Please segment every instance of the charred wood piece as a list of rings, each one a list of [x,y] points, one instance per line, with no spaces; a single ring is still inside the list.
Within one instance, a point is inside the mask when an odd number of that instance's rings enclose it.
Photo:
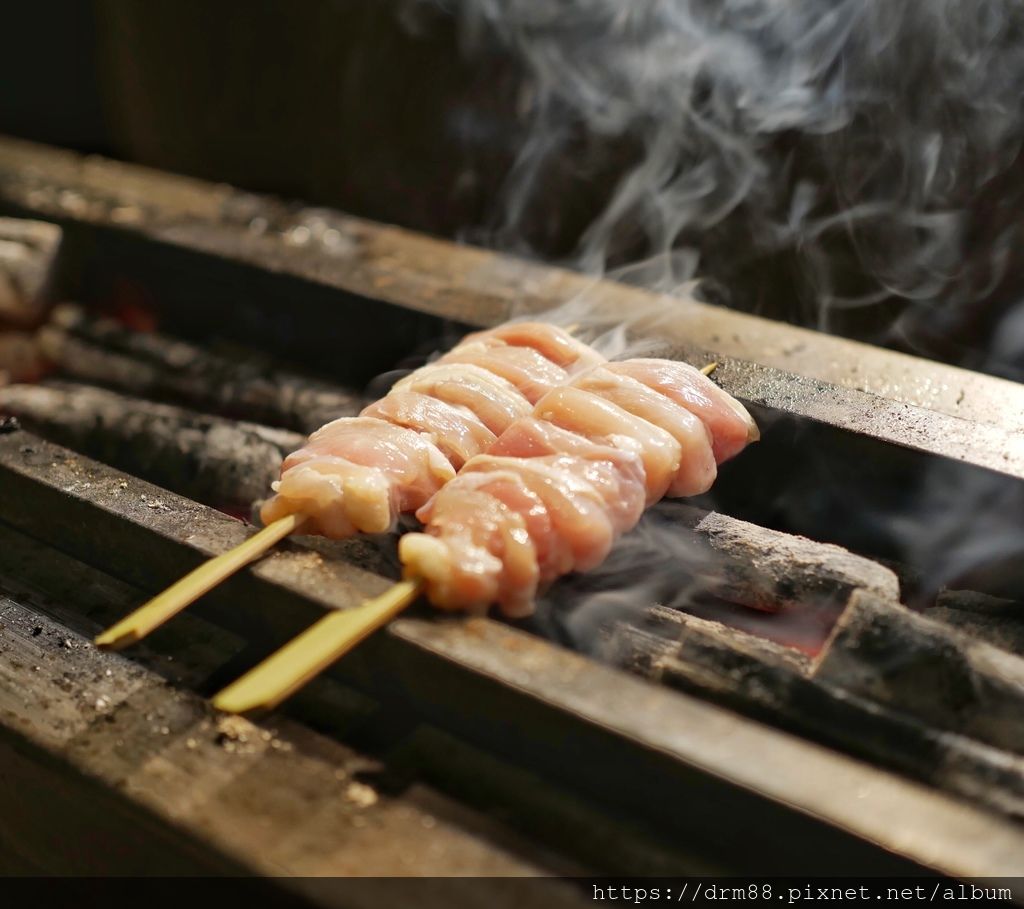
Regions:
[[[807,685],[810,659],[798,651],[718,622],[663,607],[653,607],[645,613],[642,628],[622,621],[608,633],[604,656],[616,665],[681,690],[692,692],[758,715],[770,716],[776,711],[788,712],[796,688]]]
[[[62,239],[61,227],[48,222],[0,217],[0,321],[19,326],[33,325],[41,319],[50,300],[50,292]]]
[[[604,655],[616,665],[671,688],[703,697],[749,716],[887,766],[944,789],[977,800],[1013,817],[1024,818],[1024,758],[961,735],[938,729],[923,720],[811,676],[807,659],[797,652],[717,622],[658,607],[648,615],[645,629],[621,622],[609,631]]]
[[[924,613],[927,617],[954,628],[961,632],[1013,653],[1024,654],[1024,606],[1021,602],[992,596],[974,591],[954,590],[943,590],[937,595],[934,605]]]
[[[852,553],[842,547],[772,530],[715,512],[707,512],[688,506],[670,506],[672,519],[682,527],[690,528],[701,549],[698,561],[714,566],[714,596],[742,605],[771,612],[794,607],[803,608],[809,603],[843,605],[854,590],[861,589],[898,601],[900,597],[899,581],[894,572],[879,563]]]
[[[92,316],[76,305],[60,306],[39,334],[42,352],[67,375],[76,379],[225,416],[229,416],[271,426],[280,426],[307,434],[330,420],[355,414],[360,408],[359,396],[343,388],[281,369],[257,354],[219,354],[158,333],[135,332],[111,320]]]
[[[717,622],[662,607],[654,607],[646,613],[643,629],[621,622],[608,637],[606,655],[614,664],[675,687],[715,698],[734,706],[752,705],[754,701],[767,709],[778,709],[788,703],[790,690],[806,675],[810,660],[798,651]]]
[[[933,726],[965,735],[1020,754],[1024,752],[1024,659],[900,606],[863,592],[855,592],[816,664],[813,675],[822,683],[839,686],[851,693],[923,720]]]
[[[220,506],[247,507],[254,499],[264,496],[278,473],[283,456],[301,445],[303,437],[289,431],[197,413],[176,407],[127,397],[106,390],[66,383],[51,383],[40,385],[14,385],[0,388],[0,412],[17,418],[23,425],[73,449],[199,501]]]

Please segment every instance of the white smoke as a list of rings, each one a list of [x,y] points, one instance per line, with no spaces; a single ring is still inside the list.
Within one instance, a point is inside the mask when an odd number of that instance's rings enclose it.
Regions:
[[[509,177],[492,243],[520,251],[572,202],[573,185],[591,193],[605,180],[604,204],[579,238],[570,264],[594,274],[626,265],[647,285],[667,291],[699,273],[726,287],[737,304],[753,309],[768,299],[785,317],[829,330],[848,308],[903,301],[904,319],[881,318],[879,335],[913,335],[921,313],[954,324],[963,304],[997,285],[1006,268],[1018,223],[1005,212],[977,211],[980,195],[1018,158],[1024,128],[1019,94],[1024,81],[1023,11],[1016,3],[954,0],[563,0],[463,0],[457,4],[469,46],[479,51],[496,42],[513,50],[529,74],[528,109],[531,128]],[[575,166],[576,184],[551,185]],[[979,230],[986,235],[982,250],[975,248]],[[765,275],[782,286],[765,289]]]

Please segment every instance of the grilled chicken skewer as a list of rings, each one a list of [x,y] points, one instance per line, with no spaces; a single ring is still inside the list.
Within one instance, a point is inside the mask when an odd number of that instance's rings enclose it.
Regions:
[[[261,515],[266,525],[292,514],[304,514],[306,531],[342,539],[358,532],[380,533],[392,528],[398,515],[421,508],[471,458],[487,451],[510,423],[525,415],[540,397],[569,380],[571,374],[604,361],[598,354],[557,327],[540,323],[514,323],[468,336],[446,355],[399,381],[384,398],[366,407],[358,417],[335,420],[311,435],[306,445],[285,459],[274,497],[265,504]]]
[[[424,532],[404,535],[398,549],[407,577],[422,578],[429,601],[440,608],[482,611],[495,602],[509,617],[530,614],[538,590],[563,574],[595,568],[608,554],[616,538],[636,525],[645,508],[665,496],[687,496],[707,491],[715,479],[717,463],[735,455],[758,436],[756,425],[742,406],[693,367],[673,361],[640,359],[594,367],[540,398],[531,415],[512,423],[487,454],[477,455],[416,514],[425,525]]]
[[[396,384],[386,398],[367,407],[359,417],[336,420],[314,433],[303,448],[286,458],[273,498],[263,507],[264,529],[236,549],[212,559],[96,638],[97,645],[116,649],[137,642],[235,572],[257,558],[290,533],[311,532],[341,539],[357,532],[381,532],[390,528],[399,514],[420,508],[468,459],[485,450],[510,423],[527,412],[536,399],[578,371],[604,361],[601,356],[554,325],[515,322],[468,336],[439,362],[427,365]]]
[[[538,587],[567,572],[594,566],[605,557],[615,537],[635,524],[646,505],[665,495],[693,495],[711,487],[718,464],[756,437],[756,426],[742,407],[693,368],[664,361],[633,361],[611,364],[558,328],[535,323],[520,323],[469,336],[442,359],[414,372],[359,416],[328,423],[285,461],[274,498],[263,508],[268,527],[239,547],[207,563],[96,639],[99,645],[116,647],[135,642],[290,533],[312,531],[335,537],[389,529],[400,512],[418,510],[427,532],[407,535],[399,548],[409,579],[356,609],[330,614],[214,700],[218,707],[236,712],[276,704],[409,604],[424,588],[436,606],[451,609],[483,609],[495,601],[510,616],[529,613]]]
[[[216,708],[243,714],[276,706],[375,630],[400,613],[424,590],[435,606],[451,609],[483,609],[496,601],[509,616],[530,613],[537,587],[569,571],[591,567],[603,559],[616,536],[634,526],[645,506],[665,495],[683,495],[706,490],[714,480],[718,464],[758,437],[758,428],[742,406],[707,380],[704,374],[682,364],[639,360],[594,368],[575,379],[565,393],[550,392],[539,400],[532,414],[510,424],[488,454],[471,458],[456,477],[417,514],[427,522],[425,533],[404,535],[399,548],[408,578],[356,609],[329,614],[214,698]]]

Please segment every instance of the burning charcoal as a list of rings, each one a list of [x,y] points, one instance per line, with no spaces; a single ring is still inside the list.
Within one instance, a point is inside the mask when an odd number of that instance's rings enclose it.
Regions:
[[[973,591],[943,590],[938,594],[934,606],[926,611],[927,617],[957,629],[962,632],[1014,653],[1024,654],[1024,603],[991,596]]]
[[[302,445],[302,437],[290,431],[200,414],[177,407],[149,402],[86,386],[56,383],[40,385],[14,385],[0,388],[0,412],[15,416],[28,428],[76,450],[195,499],[219,506],[245,506],[265,492],[276,478],[283,456]]]
[[[642,630],[623,623],[617,626],[609,639],[607,656],[614,663],[648,677],[667,681],[674,687],[709,696],[733,704],[758,704],[760,708],[772,710],[785,706],[792,688],[805,674],[810,661],[797,651],[719,623],[657,606],[646,614],[647,627]]]
[[[755,608],[772,612],[810,602],[844,603],[853,590],[864,589],[883,597],[899,601],[899,582],[894,572],[878,563],[856,555],[841,547],[771,530],[715,512],[707,512],[687,506],[674,506],[672,513],[680,524],[691,528],[718,572],[714,594],[720,598]]]
[[[797,652],[722,624],[659,608],[648,613],[644,629],[619,622],[609,633],[603,655],[618,666],[672,688],[703,697],[763,721],[891,767],[945,789],[982,801],[1005,814],[1024,818],[1024,758],[931,725],[923,720],[809,675],[809,662]]]
[[[31,325],[38,321],[46,307],[62,236],[61,228],[54,224],[38,221],[0,217],[0,321],[18,325]]]
[[[61,306],[40,333],[40,343],[45,354],[69,376],[135,394],[268,425],[285,427],[307,434],[334,418],[354,415],[360,407],[358,396],[344,389],[276,368],[257,355],[221,355],[160,334],[132,331],[115,322],[86,314],[79,306]]]
[[[816,680],[922,720],[938,728],[957,732],[1005,749],[1024,754],[1024,659],[968,636],[896,604],[859,591],[851,599],[815,669]]]
[[[701,653],[715,654],[719,665],[732,659],[735,654],[741,655],[743,661],[774,666],[802,675],[808,672],[811,659],[797,650],[720,622],[699,617],[661,606],[654,606],[645,614],[646,628],[663,638],[670,637],[679,643],[678,656]]]

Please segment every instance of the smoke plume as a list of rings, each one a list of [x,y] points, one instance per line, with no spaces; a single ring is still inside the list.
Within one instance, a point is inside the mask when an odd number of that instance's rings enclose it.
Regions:
[[[511,48],[529,75],[523,106],[531,127],[507,182],[490,242],[518,252],[544,252],[553,231],[569,232],[566,260],[593,274],[625,267],[646,285],[667,291],[697,275],[723,289],[731,304],[817,327],[949,354],[957,332],[990,333],[1017,296],[1003,285],[1016,243],[1022,190],[1014,174],[1024,129],[1020,98],[1024,67],[1020,8],[1011,2],[848,0],[567,0],[464,0],[458,6],[469,48]],[[587,196],[594,216],[574,234],[563,212],[580,207],[574,196]],[[1010,373],[1020,366],[1020,343],[992,347]]]

